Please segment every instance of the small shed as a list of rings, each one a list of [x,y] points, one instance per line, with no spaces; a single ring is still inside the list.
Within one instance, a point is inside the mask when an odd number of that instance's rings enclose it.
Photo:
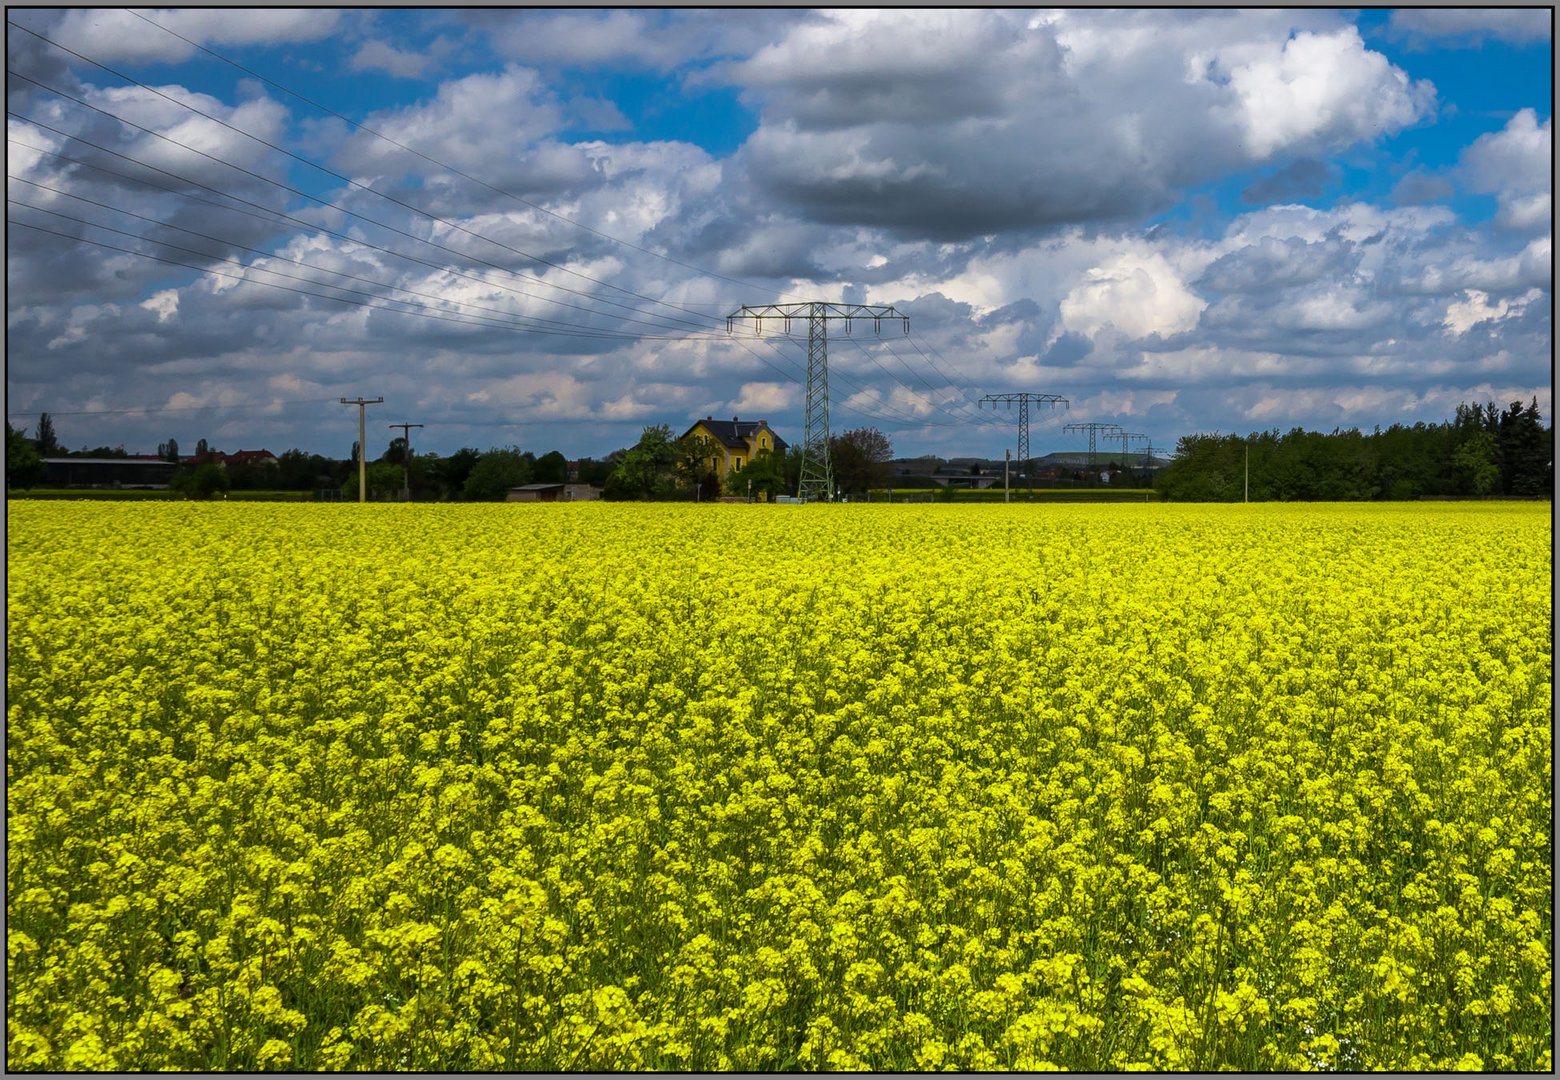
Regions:
[[[600,498],[601,489],[593,485],[573,483],[534,483],[509,489],[505,500],[512,502],[562,502],[595,500]]]

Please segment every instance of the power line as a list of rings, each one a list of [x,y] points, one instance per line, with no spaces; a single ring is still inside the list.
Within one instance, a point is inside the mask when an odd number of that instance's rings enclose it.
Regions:
[[[341,241],[354,247],[375,251],[421,266],[468,280],[524,298],[538,300],[596,315],[604,314],[566,302],[527,292],[488,278],[436,262],[411,255],[315,224],[282,212],[269,209],[260,204],[220,190],[90,142],[26,117],[8,112],[7,116],[15,116],[42,129],[70,138],[117,158],[163,174],[183,183],[188,183],[239,203],[256,208],[292,224]],[[254,216],[247,211],[187,195],[159,185],[82,160],[35,147],[16,139],[7,139],[17,145],[56,157],[62,160],[176,195],[222,210]],[[572,330],[591,331],[590,336],[631,340],[647,338],[645,334],[618,332],[591,327],[586,324],[544,318],[539,316],[516,316],[515,318],[527,319],[540,325],[544,331],[561,333]],[[460,253],[429,241],[413,237],[426,245],[458,256]],[[682,340],[707,333],[703,331],[690,331],[676,340]],[[720,340],[720,334],[707,331],[709,340]],[[622,322],[639,324],[640,320],[622,318]],[[285,258],[272,253],[267,253],[270,258]],[[244,247],[233,242],[231,246]]]
[[[352,210],[343,205],[326,200],[302,190],[229,162],[151,129],[135,123],[123,117],[20,73],[7,69],[7,73],[37,86],[66,100],[71,101],[106,117],[198,156],[267,184],[271,185],[327,208],[336,210],[342,213],[438,250],[447,252],[460,258],[486,266],[505,274],[528,278],[545,287],[554,289],[600,303],[606,304],[640,314],[648,315],[653,318],[682,323],[686,326],[707,333],[712,332],[688,323],[686,320],[644,312],[639,309],[617,301],[587,293],[540,278],[533,274],[516,271],[469,253],[461,252],[430,240],[425,239],[405,230]],[[357,187],[421,214],[436,222],[481,239],[487,239],[462,227],[418,210],[408,204],[376,192],[353,181],[348,181],[351,186]],[[521,295],[532,295],[532,298],[595,314],[602,314],[582,307],[549,297],[530,294]],[[248,134],[191,107],[190,111],[241,134]],[[271,146],[307,164],[314,164],[302,158],[290,153],[254,136],[247,136],[264,145]],[[524,252],[511,248],[497,241],[488,240],[496,246],[503,247],[527,258],[535,258]],[[30,123],[34,123],[48,130],[59,131],[37,122],[29,117],[22,116],[18,118]],[[91,143],[84,139],[77,139],[82,143],[110,153],[116,153]],[[624,318],[626,322],[643,322],[637,319]],[[59,133],[69,138],[78,138],[60,131]],[[665,330],[671,327],[655,326],[656,329]],[[338,175],[322,169],[329,175]],[[652,299],[651,302],[658,303]]]
[[[956,373],[965,381],[966,388],[962,389],[953,380],[920,345],[917,335],[912,334],[908,338],[910,344],[947,385],[964,399],[963,404],[967,410],[971,405],[972,401],[976,412],[974,419],[978,422],[1000,427],[1000,423],[994,416],[988,418],[980,411],[978,399],[973,399],[973,392],[967,388],[969,381],[968,376],[956,369]],[[936,348],[928,343],[933,353],[940,356]]]
[[[184,101],[174,98],[120,71],[59,43],[45,35],[13,22],[7,24],[14,26],[54,47],[142,89],[255,142],[271,149],[339,181],[354,189],[366,192],[445,227],[486,242],[507,251],[605,288],[609,288],[651,303],[676,309],[674,305],[606,282],[471,230],[455,222],[431,213],[403,200],[376,190],[334,170],[209,114]],[[92,105],[24,76],[18,76],[58,95],[95,109]],[[591,297],[603,303],[610,303],[632,310],[639,310],[602,297]],[[544,283],[554,288],[586,295],[553,283]],[[141,130],[162,137],[159,133],[131,124]],[[672,318],[669,316],[652,316],[660,318]],[[121,122],[130,123],[116,116]],[[185,146],[196,153],[202,153]]]
[[[611,336],[631,340],[645,340],[645,335],[614,335],[582,333],[574,324],[560,323],[555,327],[527,325],[523,322],[508,322],[509,319],[524,320],[528,317],[463,301],[452,301],[444,297],[314,265],[163,221],[113,207],[19,177],[7,177],[50,191],[169,229],[256,254],[265,258],[376,286],[381,289],[422,297],[457,307],[467,307],[503,316],[505,321],[469,316],[474,321],[523,331],[568,336],[593,337]],[[426,309],[423,305],[353,289],[327,281],[307,278],[174,244],[17,200],[7,199],[10,204],[173,250],[237,266],[249,273],[264,273],[355,294]]]
[[[945,414],[963,423],[971,422],[994,426],[998,423],[994,417],[988,417],[978,411],[978,406],[973,414],[966,413],[972,407],[967,400],[961,400],[951,405],[945,402],[937,402],[936,396],[942,392],[935,387],[923,376],[912,368],[906,360],[895,350],[890,342],[886,339],[880,344],[913,376],[925,386],[932,395],[932,403]],[[956,397],[964,398],[967,394],[949,381],[945,380]],[[913,393],[910,388],[901,382],[906,390]],[[961,408],[966,412],[960,413]]]
[[[1101,434],[1107,437],[1113,437],[1121,433],[1119,426],[1111,423],[1098,422],[1068,424],[1064,426],[1064,432],[1087,432],[1089,441],[1090,481],[1091,486],[1098,481],[1098,474],[1096,454],[1096,437]]]
[[[211,267],[169,258],[47,228],[7,217],[8,224],[94,246],[245,283],[364,308],[389,311],[397,314],[410,315],[468,326],[492,324],[496,321],[476,316],[443,315],[418,305],[422,310],[407,311],[389,305],[409,303],[392,299],[378,304],[293,287],[218,270]],[[599,334],[580,331],[569,335],[583,338],[596,337],[619,341],[623,335]],[[685,341],[686,337],[667,336],[659,338],[649,335],[637,335],[631,340],[662,340]],[[509,324],[497,324],[501,328],[516,330],[520,332],[535,332]],[[353,291],[328,284],[324,287]]]
[[[303,95],[290,88],[158,23],[136,10],[126,8],[127,12],[201,51],[307,104],[316,109],[453,174],[553,218],[597,236],[696,272],[701,275],[758,291],[764,291],[753,284],[717,273],[596,229],[471,175],[447,163],[423,153]],[[698,314],[686,306],[659,300],[676,308]],[[715,309],[721,305],[709,305]]]

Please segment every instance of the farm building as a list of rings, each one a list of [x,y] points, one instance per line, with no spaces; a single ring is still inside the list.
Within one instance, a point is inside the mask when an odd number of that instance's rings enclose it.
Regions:
[[[505,500],[511,502],[562,502],[598,500],[601,495],[601,489],[593,485],[574,483],[534,483],[509,489]]]
[[[45,473],[42,486],[53,488],[168,488],[177,465],[157,457],[141,456],[124,458],[54,457],[44,458]]]

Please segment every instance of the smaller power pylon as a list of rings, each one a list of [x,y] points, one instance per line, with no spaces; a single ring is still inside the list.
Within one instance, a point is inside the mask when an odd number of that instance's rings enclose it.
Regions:
[[[1064,427],[1064,432],[1083,431],[1088,432],[1089,447],[1090,487],[1098,482],[1098,475],[1096,451],[1097,436],[1102,434],[1108,437],[1113,437],[1122,431],[1117,425],[1103,422],[1070,423]]]
[[[1033,473],[1030,462],[1029,413],[1029,403],[1053,405],[1060,403],[1065,409],[1070,407],[1069,400],[1061,395],[1020,392],[1003,394],[989,394],[979,399],[978,404],[988,403],[1012,405],[1015,401],[1019,405],[1018,422],[1018,443],[1017,458],[1028,484],[1032,486]]]
[[[1148,483],[1148,490],[1145,494],[1147,499],[1153,489],[1153,462],[1156,454],[1164,454],[1170,452],[1162,448],[1147,445],[1144,449],[1146,461],[1145,466]]]
[[[1122,457],[1121,466],[1123,471],[1130,477],[1136,475],[1131,465],[1130,458],[1131,451],[1129,446],[1130,442],[1141,442],[1146,444],[1149,440],[1147,434],[1123,431],[1119,432],[1122,442]]]

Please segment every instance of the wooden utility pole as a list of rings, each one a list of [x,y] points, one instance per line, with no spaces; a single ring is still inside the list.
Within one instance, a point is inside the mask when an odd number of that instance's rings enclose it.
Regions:
[[[355,399],[339,398],[341,404],[355,404],[359,407],[360,415],[360,436],[358,441],[359,475],[360,482],[359,489],[359,503],[366,503],[366,405],[383,403],[383,396],[372,399],[359,398]]]

